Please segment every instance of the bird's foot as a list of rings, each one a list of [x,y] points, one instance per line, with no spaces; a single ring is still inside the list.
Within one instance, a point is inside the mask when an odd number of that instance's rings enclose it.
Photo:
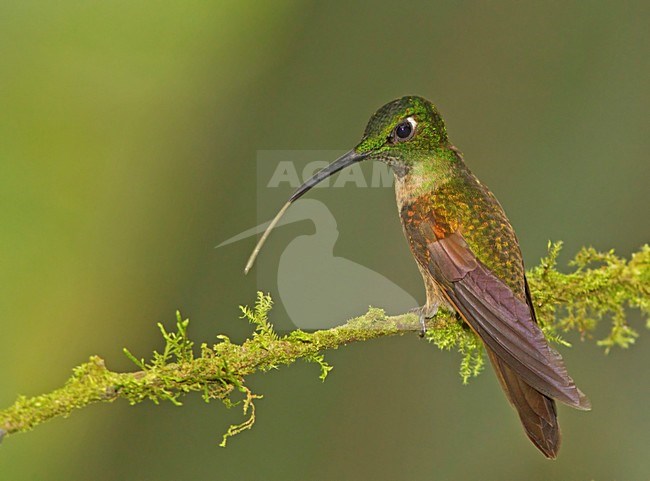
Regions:
[[[434,317],[438,311],[438,305],[430,306],[427,305],[411,309],[408,311],[418,315],[420,323],[421,329],[419,335],[422,339],[426,334],[426,321]]]

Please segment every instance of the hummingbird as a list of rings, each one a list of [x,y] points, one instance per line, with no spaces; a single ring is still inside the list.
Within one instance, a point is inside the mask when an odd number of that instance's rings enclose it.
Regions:
[[[425,320],[434,316],[440,306],[449,309],[481,339],[505,395],[517,411],[525,433],[547,458],[556,459],[560,444],[560,433],[555,400],[580,410],[591,410],[590,403],[569,375],[562,358],[548,343],[538,325],[517,237],[501,205],[489,189],[468,168],[460,151],[449,140],[444,122],[437,108],[426,99],[416,96],[406,96],[386,104],[371,117],[360,142],[351,150],[315,174],[296,190],[271,223],[259,241],[245,268],[248,273],[268,235],[290,205],[321,181],[352,164],[365,160],[385,162],[394,172],[397,207],[404,233],[423,279],[426,290],[426,304],[417,310],[424,330]]]

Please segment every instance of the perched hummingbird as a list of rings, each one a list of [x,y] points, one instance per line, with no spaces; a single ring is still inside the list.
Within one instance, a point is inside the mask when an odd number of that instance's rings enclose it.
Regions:
[[[549,459],[557,456],[561,438],[554,399],[580,410],[590,410],[590,403],[568,374],[561,356],[550,347],[537,323],[518,242],[513,229],[497,199],[473,174],[465,164],[460,151],[450,143],[442,117],[432,103],[421,97],[407,96],[384,105],[370,119],[360,142],[356,147],[317,173],[297,189],[269,226],[253,252],[245,270],[249,270],[269,233],[291,203],[321,181],[351,164],[367,159],[385,162],[394,171],[397,205],[404,232],[426,286],[426,303],[419,311],[421,321],[434,315],[440,305],[453,309],[483,342],[498,379],[508,399],[516,409],[528,437]]]

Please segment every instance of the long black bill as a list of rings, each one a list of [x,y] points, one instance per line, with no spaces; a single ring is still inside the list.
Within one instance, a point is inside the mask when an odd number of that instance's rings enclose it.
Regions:
[[[268,226],[259,240],[248,261],[243,273],[247,274],[252,267],[258,254],[270,233],[280,219],[292,203],[299,198],[313,187],[330,176],[355,163],[365,159],[368,155],[367,153],[361,154],[351,150],[318,172],[297,189],[278,213]]]

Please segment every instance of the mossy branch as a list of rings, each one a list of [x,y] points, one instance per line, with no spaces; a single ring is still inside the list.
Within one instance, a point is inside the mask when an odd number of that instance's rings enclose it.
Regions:
[[[73,374],[63,387],[50,393],[29,398],[21,395],[12,406],[0,412],[0,440],[10,434],[27,431],[52,418],[69,416],[74,410],[96,402],[110,402],[122,397],[134,405],[147,399],[157,403],[166,400],[180,406],[182,396],[192,391],[200,392],[206,402],[217,398],[229,407],[240,403],[247,418],[243,423],[231,427],[224,435],[221,445],[225,445],[228,437],[251,428],[255,420],[255,399],[262,397],[251,392],[245,381],[256,371],[268,371],[301,359],[320,365],[320,378],[324,380],[332,368],[323,357],[324,351],[353,343],[420,330],[419,320],[415,314],[388,316],[380,309],[372,308],[365,314],[338,327],[309,333],[299,330],[280,337],[267,319],[272,303],[270,296],[259,293],[254,308],[242,307],[243,317],[255,326],[252,336],[241,344],[232,343],[226,335],[218,335],[219,342],[212,346],[203,343],[197,351],[187,333],[189,322],[177,313],[176,332],[169,332],[159,323],[166,344],[162,353],[154,352],[151,360],[138,359],[126,349],[125,354],[140,368],[137,372],[118,373],[107,369],[102,359],[96,356],[73,370]],[[584,338],[591,338],[599,322],[607,318],[610,323],[608,334],[597,342],[608,351],[615,346],[628,348],[639,334],[626,321],[626,308],[638,308],[646,318],[650,312],[650,247],[646,245],[628,260],[616,256],[613,252],[599,253],[590,248],[582,249],[571,263],[575,270],[568,274],[560,273],[555,265],[562,243],[549,244],[549,254],[528,275],[539,321],[547,337],[553,341],[568,345],[561,337],[563,332],[576,331]],[[462,355],[460,373],[464,382],[481,371],[484,361],[481,342],[449,312],[442,310],[429,322],[427,339],[442,349],[456,348]],[[234,402],[236,392],[242,393],[240,402]]]

